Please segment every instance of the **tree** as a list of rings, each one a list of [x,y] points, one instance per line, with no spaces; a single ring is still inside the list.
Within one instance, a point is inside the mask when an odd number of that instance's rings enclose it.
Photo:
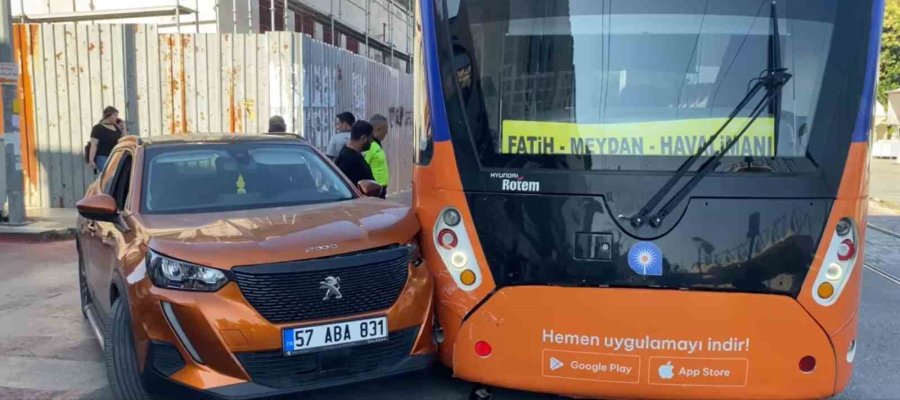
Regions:
[[[887,92],[896,89],[900,88],[900,0],[887,0],[886,6],[882,40],[882,44],[880,70],[880,81],[878,89],[878,101],[883,104],[887,104]]]

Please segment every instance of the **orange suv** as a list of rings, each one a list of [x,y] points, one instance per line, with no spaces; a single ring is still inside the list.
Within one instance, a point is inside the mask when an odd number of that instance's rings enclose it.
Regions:
[[[104,346],[109,381],[116,398],[141,399],[160,394],[159,389],[203,393],[222,398],[255,398],[313,389],[377,378],[427,368],[434,352],[432,309],[433,283],[414,242],[419,226],[409,207],[365,195],[379,195],[380,187],[369,180],[353,185],[317,150],[293,137],[231,136],[219,138],[175,137],[145,139],[126,137],[115,148],[104,171],[77,206],[80,215],[77,241],[82,309]],[[160,379],[178,385],[157,385]]]

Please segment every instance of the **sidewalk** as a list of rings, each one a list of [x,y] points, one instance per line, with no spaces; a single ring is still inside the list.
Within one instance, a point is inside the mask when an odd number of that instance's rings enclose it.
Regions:
[[[869,190],[871,199],[886,208],[892,209],[895,211],[900,211],[900,165],[893,160],[889,159],[873,159],[870,166],[870,183]]]
[[[395,193],[393,193],[387,196],[388,200],[397,202],[403,204],[407,206],[411,206],[412,202],[412,190],[406,190]]]
[[[74,238],[77,218],[77,213],[76,209],[43,208],[39,209],[29,209],[26,211],[28,224],[18,226],[14,225],[8,225],[0,223],[0,239],[11,240],[37,242],[64,240],[68,240]]]

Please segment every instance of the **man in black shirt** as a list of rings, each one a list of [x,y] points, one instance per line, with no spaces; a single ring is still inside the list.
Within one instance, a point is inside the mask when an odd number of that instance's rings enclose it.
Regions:
[[[372,172],[362,153],[370,149],[373,138],[373,134],[374,130],[372,125],[365,121],[358,121],[353,124],[351,131],[350,139],[341,150],[335,160],[335,163],[344,174],[349,178],[352,183],[357,184],[363,180],[375,180]]]

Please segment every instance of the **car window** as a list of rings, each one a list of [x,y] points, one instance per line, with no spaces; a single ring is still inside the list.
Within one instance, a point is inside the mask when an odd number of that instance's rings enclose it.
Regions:
[[[335,202],[353,199],[356,195],[337,172],[316,153],[306,146],[289,144],[228,143],[224,144],[150,148],[147,152],[147,160],[145,165],[142,212],[163,214],[225,211]]]
[[[118,163],[118,167],[106,193],[113,197],[116,201],[118,210],[125,210],[126,205],[130,195],[130,188],[133,165],[133,158],[130,152],[121,152],[121,161]]]
[[[110,194],[110,184],[118,169],[124,152],[123,150],[117,150],[110,155],[104,169],[101,174],[100,181],[100,189],[104,192],[102,193]]]

